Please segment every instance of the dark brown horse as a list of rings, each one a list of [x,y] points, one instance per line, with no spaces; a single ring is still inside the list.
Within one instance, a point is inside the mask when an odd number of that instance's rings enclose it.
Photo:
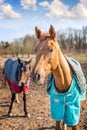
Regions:
[[[13,103],[15,99],[17,93],[21,93],[23,90],[23,94],[24,108],[25,116],[31,117],[30,116],[27,111],[26,106],[26,96],[28,93],[30,78],[30,64],[31,60],[27,61],[23,60],[21,60],[18,58],[10,58],[5,62],[4,67],[4,73],[5,79],[7,82],[10,88],[12,95],[11,102],[8,113],[8,116],[12,116],[12,111],[11,113],[12,109]]]
[[[80,129],[78,125],[80,112],[80,103],[79,96],[80,98],[79,90],[76,90],[77,86],[78,86],[74,75],[68,63],[59,46],[56,37],[56,32],[53,26],[51,25],[48,33],[44,33],[44,35],[41,30],[37,27],[35,27],[35,31],[37,39],[38,39],[38,43],[35,49],[36,55],[36,60],[34,65],[33,74],[33,79],[35,82],[36,80],[38,84],[42,84],[44,81],[45,77],[46,77],[52,72],[54,80],[53,78],[52,81],[49,94],[50,94],[51,106],[51,114],[53,119],[56,120],[56,130],[62,130],[61,124],[61,120],[64,120],[64,122],[72,127],[72,130],[80,130]],[[69,93],[71,90],[74,90],[74,92]],[[74,102],[78,104],[74,106]],[[74,88],[72,89],[73,85],[74,83]],[[68,101],[70,98],[71,102]],[[70,87],[71,85],[72,87]],[[76,93],[77,91],[77,95]],[[58,96],[58,100],[57,98]]]

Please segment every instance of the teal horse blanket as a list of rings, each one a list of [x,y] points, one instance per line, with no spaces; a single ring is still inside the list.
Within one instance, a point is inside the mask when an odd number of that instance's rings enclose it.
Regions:
[[[64,93],[60,93],[56,88],[54,83],[54,79],[53,74],[51,74],[48,76],[48,80],[47,91],[50,96],[50,105],[51,115],[54,120],[59,121],[64,120],[64,121],[68,126],[72,126],[76,125],[79,121],[80,115],[80,101],[85,99],[86,97],[86,83],[84,82],[85,84],[83,88],[81,88],[81,83],[79,83],[79,81],[76,75],[76,73],[74,73],[73,76],[72,80],[71,85],[68,91]],[[77,62],[73,60],[72,59],[72,58],[70,59],[74,62]],[[80,63],[78,67],[80,67],[81,70]]]

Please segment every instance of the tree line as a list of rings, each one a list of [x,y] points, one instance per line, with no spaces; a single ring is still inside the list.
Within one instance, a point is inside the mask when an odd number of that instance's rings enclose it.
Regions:
[[[87,52],[87,27],[83,27],[82,29],[75,29],[69,28],[66,30],[62,32],[58,32],[57,34],[58,40],[62,49],[66,50],[68,52],[80,52],[82,53],[85,52],[83,53]]]
[[[14,56],[15,55],[16,56],[21,55],[25,55],[26,53],[29,57],[30,54],[34,54],[34,49],[36,45],[37,40],[36,39],[34,36],[27,35],[23,38],[15,39],[14,41],[10,43],[7,41],[1,41],[0,46],[0,55],[5,55],[9,54]]]
[[[69,28],[64,31],[64,30],[57,32],[57,36],[58,42],[61,48],[62,49],[68,52],[87,52],[87,27],[83,27],[82,29],[75,29]],[[0,55],[5,55],[9,54],[19,56],[17,55],[22,55],[27,54],[29,56],[30,54],[34,54],[35,53],[34,50],[37,42],[37,38],[36,40],[35,36],[31,36],[27,34],[24,38],[15,39],[14,41],[10,43],[11,42],[5,41],[1,41],[0,44]]]

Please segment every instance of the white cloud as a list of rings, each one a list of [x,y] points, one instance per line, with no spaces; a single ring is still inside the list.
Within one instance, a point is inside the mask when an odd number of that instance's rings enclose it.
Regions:
[[[20,18],[22,16],[14,11],[13,10],[11,5],[9,4],[2,4],[0,7],[0,9],[4,15],[5,16],[9,18]]]
[[[83,5],[87,7],[87,0],[80,0]]]
[[[5,0],[0,0],[0,3],[1,5],[4,1]]]
[[[1,11],[0,16],[3,18],[5,17],[17,19],[21,17],[21,15],[13,10],[11,5],[10,4],[6,4],[5,5],[4,0],[0,0],[0,13]],[[2,16],[3,16],[4,17],[2,17]]]
[[[49,12],[45,14],[47,15],[45,16],[49,16],[50,18],[54,17],[54,16],[58,18],[63,17],[67,17],[68,16],[69,17],[70,16],[70,12],[68,10],[68,6],[66,6],[59,0],[54,0],[50,3],[47,3],[47,1],[41,2],[40,3],[41,6],[48,8]],[[65,14],[66,14],[66,15],[65,16]]]
[[[21,6],[26,10],[32,7],[35,11],[36,9],[36,0],[21,0]]]
[[[46,1],[42,1],[44,2],[41,2],[38,4],[44,7],[48,6],[50,4]]]
[[[85,6],[81,3],[80,3],[75,7],[73,7],[71,11],[72,17],[79,18],[87,18],[87,6],[85,9]]]
[[[47,16],[51,18],[53,17],[62,18],[87,18],[87,0],[80,0],[80,2],[76,5],[70,9],[69,8],[68,9],[69,5],[65,6],[67,5],[63,5],[65,4],[60,0],[54,0],[50,3],[49,3],[46,1],[38,3],[43,7],[46,7],[49,11],[50,12],[46,13],[46,17]]]

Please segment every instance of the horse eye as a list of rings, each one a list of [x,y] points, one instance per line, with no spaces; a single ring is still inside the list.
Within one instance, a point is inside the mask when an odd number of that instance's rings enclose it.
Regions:
[[[49,49],[49,52],[52,52],[53,50],[54,49]]]
[[[22,66],[21,71],[24,71],[24,68]]]

